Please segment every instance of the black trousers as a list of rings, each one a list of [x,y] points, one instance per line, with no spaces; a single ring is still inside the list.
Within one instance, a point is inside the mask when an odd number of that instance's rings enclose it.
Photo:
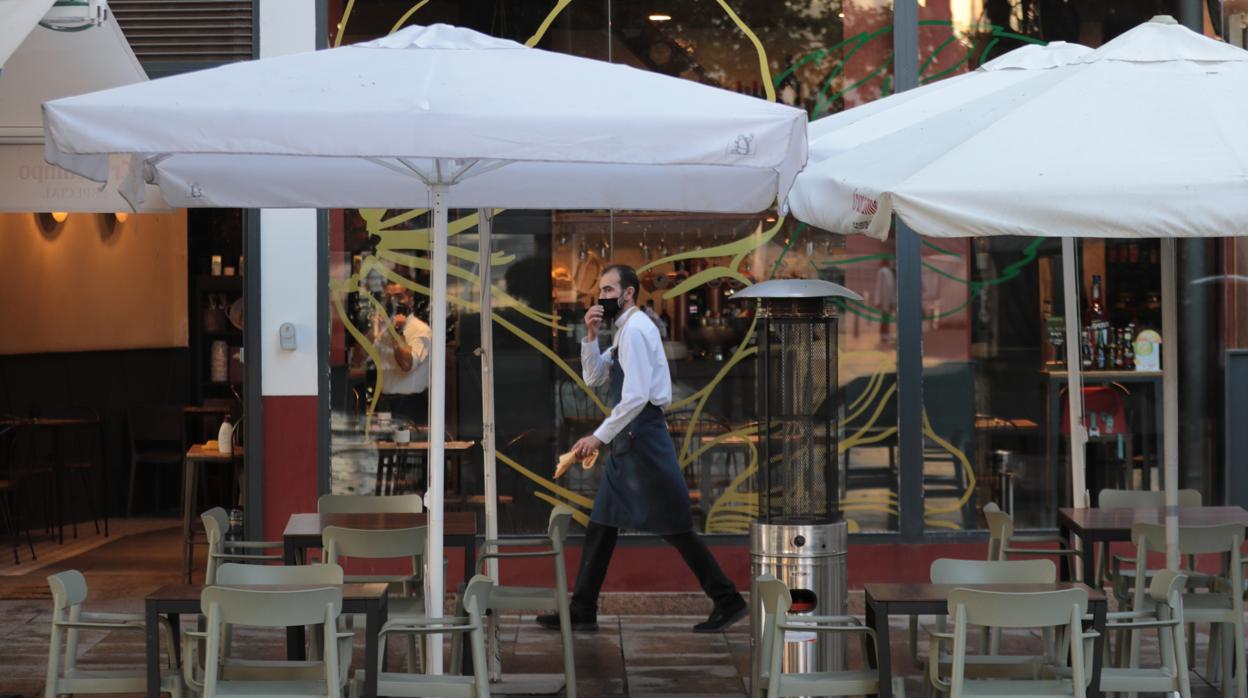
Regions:
[[[574,617],[596,616],[598,599],[616,544],[619,532],[618,528],[597,523],[591,521],[588,527],[570,610]],[[691,531],[677,534],[663,535],[663,539],[677,549],[708,597],[718,606],[725,604],[739,595],[733,583],[724,573],[702,539],[695,533]]]

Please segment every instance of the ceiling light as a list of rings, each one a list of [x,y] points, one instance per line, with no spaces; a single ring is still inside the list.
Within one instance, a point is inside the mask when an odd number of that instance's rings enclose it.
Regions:
[[[666,13],[652,13],[648,15],[648,19],[653,22],[666,22],[672,19],[671,15]]]
[[[114,213],[115,218],[118,223],[125,223],[129,216],[129,212],[119,211]]]
[[[58,211],[56,212],[52,212],[51,215],[53,219],[56,223],[62,223],[68,218],[69,212]]]

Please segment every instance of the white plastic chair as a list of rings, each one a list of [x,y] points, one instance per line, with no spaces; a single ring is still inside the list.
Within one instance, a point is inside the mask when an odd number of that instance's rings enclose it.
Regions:
[[[384,627],[402,625],[405,621],[425,618],[425,603],[421,584],[426,537],[425,526],[400,529],[357,529],[329,526],[322,531],[322,540],[326,563],[341,565],[343,558],[362,559],[404,559],[410,561],[410,573],[399,575],[346,575],[343,581],[355,583],[383,582],[390,584],[390,597],[388,601],[388,621]],[[421,664],[422,648],[417,646],[417,636],[409,634],[407,638],[406,662],[408,672],[416,672]],[[396,631],[382,634],[381,656],[385,656],[385,638]]]
[[[948,609],[954,620],[951,676],[946,689],[956,698],[967,696],[1013,698],[1020,696],[1067,696],[1073,698],[1084,698],[1091,679],[1092,642],[1097,633],[1084,631],[1082,625],[1087,606],[1087,593],[1082,587],[1062,590],[1038,592],[1001,592],[964,589],[956,589],[949,594]],[[991,678],[980,679],[967,676],[969,627],[973,625],[998,629],[1021,628],[1039,628],[1061,632],[1069,643],[1069,664],[1065,666],[1067,676],[1050,677],[1046,674],[1030,678],[1009,679]],[[1061,661],[1065,662],[1065,653],[1060,653]]]
[[[317,512],[323,514],[372,513],[422,513],[424,509],[423,501],[420,495],[416,494],[381,496],[359,495],[344,495],[324,494],[318,498]]]
[[[1058,536],[1042,534],[1015,535],[1014,524],[1010,515],[1000,510],[995,503],[989,502],[983,508],[989,532],[988,560],[1007,560],[1012,555],[1051,557],[1056,556],[1067,565],[1073,580],[1075,573],[1078,551],[1069,548],[1066,542]],[[1024,547],[1016,547],[1014,543],[1031,543],[1052,544],[1050,548]]]
[[[930,579],[933,585],[1051,583],[1056,582],[1056,567],[1051,560],[1027,560],[983,561],[941,558],[934,561],[930,568]],[[1035,676],[1043,667],[1053,663],[1052,633],[1045,633],[1044,653],[1037,655],[1001,655],[999,651],[1000,631],[985,629],[983,641],[984,654],[967,656],[967,670],[976,677],[995,676]],[[947,631],[947,620],[945,616],[937,616],[934,629],[928,631],[930,652],[926,658],[919,657],[917,651],[917,617],[911,616],[911,653],[917,667],[926,670],[927,677],[923,687],[923,694],[928,695],[931,688],[941,692],[949,686],[939,679],[941,668],[950,666],[953,657],[946,650],[952,651],[952,634]]]
[[[1153,606],[1153,611],[1125,611],[1108,614],[1107,629],[1136,633],[1147,630],[1157,630],[1159,634],[1160,668],[1102,668],[1100,689],[1105,692],[1154,692],[1177,693],[1180,698],[1190,698],[1191,692],[1184,627],[1183,594],[1186,587],[1186,575],[1179,571],[1163,570],[1154,575],[1149,587],[1149,596]]]
[[[207,564],[205,575],[205,585],[210,586],[216,583],[216,571],[223,562],[258,562],[265,563],[283,560],[282,554],[266,554],[246,551],[281,549],[284,544],[279,541],[225,541],[225,534],[228,529],[228,513],[222,507],[215,507],[201,514],[201,519],[204,525],[208,546]]]
[[[867,641],[874,643],[878,640],[874,631],[853,616],[838,616],[788,615],[791,602],[790,590],[783,582],[770,575],[763,575],[756,580],[755,588],[761,597],[763,612],[763,629],[761,641],[752,667],[751,698],[779,698],[787,696],[841,696],[879,694],[878,672],[874,669],[800,673],[784,673],[782,664],[787,632],[804,633],[856,633],[862,636],[865,658]]]
[[[1129,602],[1134,583],[1135,561],[1132,557],[1111,554],[1110,544],[1106,541],[1102,546],[1096,589],[1107,580],[1121,602]],[[1160,508],[1165,506],[1164,491],[1107,489],[1100,490],[1097,501],[1099,508],[1106,509],[1129,508]],[[1203,499],[1198,490],[1182,489],[1178,491],[1178,506],[1188,508],[1203,506]]]
[[[266,677],[228,678],[221,671],[227,662],[222,650],[223,632],[226,625],[276,628],[322,624],[327,628],[336,628],[342,605],[342,590],[336,587],[295,590],[260,590],[214,587],[205,587],[201,596],[201,609],[207,620],[206,632],[184,631],[183,674],[188,684],[205,698],[246,695],[314,696],[340,698],[349,667],[353,634],[349,632],[326,632],[322,651],[324,660],[318,663],[317,678],[303,678],[307,663],[274,661],[269,664],[269,673]],[[193,654],[199,641],[206,645],[202,662],[194,662]],[[191,669],[198,664],[203,666],[203,678],[200,682]],[[281,673],[281,666],[288,664],[291,674]]]
[[[319,586],[340,585],[345,581],[342,568],[335,564],[294,565],[284,566],[225,563],[218,568],[216,575],[217,584],[224,586],[257,585],[292,585]],[[263,673],[271,668],[269,663],[231,658],[232,632],[227,628],[223,640],[223,655],[228,657],[225,669],[227,678],[240,678],[246,670]],[[315,641],[310,644],[308,655],[312,661],[309,665],[315,667],[320,658],[320,643]],[[320,637],[321,628],[317,625],[317,632],[310,636]]]
[[[574,655],[564,552],[564,545],[573,516],[572,509],[557,504],[549,515],[547,537],[487,539],[482,542],[482,551],[477,560],[478,573],[488,559],[510,559],[548,557],[552,559],[555,588],[535,587],[496,586],[490,594],[489,607],[491,611],[522,610],[553,610],[559,614],[562,644],[566,694],[567,698],[576,698],[576,684]],[[540,547],[536,550],[505,552],[505,548]]]
[[[81,609],[89,591],[85,579],[79,571],[69,570],[47,577],[53,598],[53,608],[44,698],[67,694],[141,693],[147,690],[146,668],[127,670],[82,670],[77,667],[79,635],[82,631],[136,631],[141,634],[146,630],[143,614],[90,612]],[[182,681],[175,670],[161,669],[161,690],[169,692],[173,698],[179,698],[182,693]],[[175,655],[171,628],[163,618],[161,624],[165,629],[166,648],[171,662]]]
[[[378,670],[378,694],[386,696],[445,698],[487,698],[490,694],[484,635],[484,618],[493,586],[492,580],[484,575],[476,575],[468,582],[460,601],[461,613],[452,617],[436,618],[408,618],[399,623],[388,624],[382,635],[397,633],[420,635],[450,633],[455,634],[450,662],[451,671],[458,671],[461,665],[462,639],[466,633],[471,644],[473,676],[449,675],[432,675],[386,672],[379,667],[356,671],[351,682],[351,698],[358,698],[368,670]]]
[[[1210,526],[1179,526],[1179,554],[1192,559],[1201,555],[1217,555],[1224,560],[1224,576],[1220,578],[1203,577],[1210,583],[1210,590],[1185,593],[1182,600],[1185,623],[1222,625],[1220,638],[1211,628],[1209,649],[1210,673],[1220,673],[1223,696],[1230,696],[1232,667],[1236,694],[1240,698],[1246,697],[1244,634],[1245,630],[1241,547],[1244,537],[1244,527],[1241,523]],[[1136,579],[1145,579],[1148,552],[1165,552],[1165,525],[1140,523],[1132,527],[1132,539],[1136,546]],[[1152,599],[1146,596],[1143,585],[1136,584],[1131,611],[1146,611],[1151,609]],[[1129,667],[1138,667],[1140,644],[1138,634],[1131,635]],[[1215,671],[1214,657],[1221,658],[1220,671]]]

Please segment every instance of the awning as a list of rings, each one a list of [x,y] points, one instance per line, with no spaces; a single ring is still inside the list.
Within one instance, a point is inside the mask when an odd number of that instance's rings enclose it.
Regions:
[[[0,0],[0,71],[3,71],[6,62],[40,20],[54,4],[54,0]]]
[[[0,76],[0,211],[127,211],[131,207],[118,195],[114,186],[105,187],[44,162],[41,104],[46,101],[146,81],[146,75],[113,17],[103,10],[97,14],[102,21],[78,22],[72,31],[61,30],[62,17],[39,23],[54,4],[53,0],[0,0],[0,57],[7,58]],[[143,211],[169,210],[153,187]],[[17,24],[29,16],[34,17],[23,25],[22,36],[15,40],[16,50],[4,51]],[[66,13],[78,6],[66,6]]]

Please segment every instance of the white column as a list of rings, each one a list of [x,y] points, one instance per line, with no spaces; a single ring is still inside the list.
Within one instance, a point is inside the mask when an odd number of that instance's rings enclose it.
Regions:
[[[1163,373],[1163,458],[1167,569],[1179,570],[1178,531],[1178,461],[1179,455],[1178,418],[1178,371],[1179,337],[1177,312],[1176,241],[1172,238],[1161,239],[1162,340],[1161,353]]]
[[[317,250],[317,222],[315,209],[265,209],[260,211],[261,260],[261,353],[259,357],[244,356],[245,360],[262,361],[262,396],[315,396],[318,390],[317,300],[317,255],[325,251]],[[316,50],[316,4],[315,0],[266,0],[258,4],[260,57],[264,58]],[[279,344],[279,327],[288,322],[295,328],[295,350],[282,349]],[[247,260],[248,267],[257,260]]]

